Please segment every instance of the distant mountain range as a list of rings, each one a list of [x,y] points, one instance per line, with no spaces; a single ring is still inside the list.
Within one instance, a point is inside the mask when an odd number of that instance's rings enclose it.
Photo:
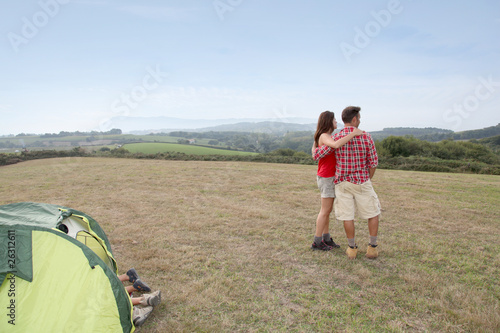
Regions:
[[[387,137],[392,136],[404,136],[408,135],[416,137],[419,137],[431,135],[437,135],[437,134],[445,136],[448,135],[453,135],[454,131],[445,129],[431,127],[427,128],[421,128],[399,127],[395,127],[393,128],[385,128],[381,131],[374,131],[370,132],[370,133],[374,140],[382,140]]]
[[[305,131],[313,133],[316,129],[316,120],[307,118],[241,119],[234,118],[226,119],[184,119],[169,117],[116,117],[111,119],[111,124],[113,128],[121,129],[123,133],[127,133],[139,135],[154,133],[168,133],[176,131],[195,132],[206,132],[210,131],[219,132],[253,132],[283,134],[289,132],[298,132]],[[455,132],[451,130],[431,127],[425,128],[396,127],[390,128],[385,128],[381,131],[371,131],[370,133],[375,140],[382,140],[389,136],[404,136],[409,135],[423,140],[432,141],[438,141],[446,139],[462,140],[477,139],[485,138],[495,136],[500,134],[500,124],[482,129],[459,132]]]
[[[465,140],[489,138],[500,135],[500,122],[499,124],[481,129],[463,131],[459,132],[455,132],[451,130],[436,128],[411,128],[405,127],[389,128],[385,128],[381,131],[369,132],[375,140],[382,140],[389,136],[412,136],[418,139],[433,142],[449,139],[454,140]]]
[[[294,117],[286,118],[264,118],[240,119],[236,118],[222,119],[185,119],[169,117],[115,117],[110,120],[110,127],[124,134],[146,135],[151,133],[192,132],[235,132],[284,134],[292,132],[308,132],[300,135],[312,137],[316,128],[316,119]],[[369,131],[375,140],[382,140],[389,136],[412,136],[418,139],[435,142],[447,139],[458,140],[464,140],[490,138],[500,135],[500,124],[486,128],[459,132],[455,132],[451,130],[431,127],[425,128],[399,127],[385,128],[381,131]],[[53,134],[49,137],[60,137],[70,135],[87,135],[79,131],[72,133],[61,132],[57,134]],[[36,134],[26,134],[22,133],[15,136],[38,135]],[[344,126],[340,123],[339,130]]]
[[[233,118],[223,119],[184,119],[169,117],[113,117],[110,122],[111,127],[121,129],[124,133],[139,134],[145,134],[162,132],[181,131],[199,132],[208,131],[229,131],[264,132],[271,131],[274,129],[281,131],[291,131],[314,130],[316,125],[314,119],[293,117],[289,118],[264,118],[242,119]]]
[[[310,131],[315,131],[316,127],[316,124],[300,124],[283,122],[269,121],[262,121],[260,122],[241,122],[233,124],[220,125],[211,127],[207,127],[199,129],[198,128],[198,132],[205,132],[209,131],[220,132],[234,131],[239,132],[248,132],[271,133],[283,133],[287,132]]]

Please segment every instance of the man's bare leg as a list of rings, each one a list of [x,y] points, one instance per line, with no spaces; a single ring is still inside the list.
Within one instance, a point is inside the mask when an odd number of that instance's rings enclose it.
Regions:
[[[346,253],[349,259],[355,259],[357,254],[357,247],[355,243],[355,229],[354,220],[346,220],[348,221],[344,221],[344,227],[348,241],[348,245],[349,245],[346,250]]]
[[[352,239],[355,238],[355,229],[354,220],[346,220],[348,221],[344,221],[344,228],[348,239]]]
[[[378,234],[379,216],[380,215],[375,216],[375,217],[368,219],[368,223],[369,235],[372,236],[376,237]]]
[[[370,241],[367,250],[366,257],[370,259],[374,259],[378,257],[377,242],[378,229],[379,221],[379,215],[375,216],[375,217],[368,219],[368,226],[370,237]]]

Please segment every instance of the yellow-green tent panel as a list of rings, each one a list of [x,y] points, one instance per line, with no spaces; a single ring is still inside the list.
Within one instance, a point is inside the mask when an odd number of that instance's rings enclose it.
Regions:
[[[33,231],[32,235],[33,243],[32,253],[33,273],[33,279],[31,283],[11,274],[7,275],[0,290],[0,300],[14,300],[15,308],[14,322],[9,322],[9,316],[0,321],[0,332],[33,332],[35,328],[37,332],[83,332],[119,332],[123,332],[117,301],[110,280],[100,265],[92,266],[80,247],[71,242],[64,240],[57,232]],[[124,296],[128,298],[123,287]]]

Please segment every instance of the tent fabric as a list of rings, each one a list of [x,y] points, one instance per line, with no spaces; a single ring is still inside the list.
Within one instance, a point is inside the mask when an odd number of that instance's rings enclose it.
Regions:
[[[4,226],[0,225],[0,254],[7,254],[4,256],[0,256],[0,283],[3,281],[7,273],[12,272],[14,273],[19,277],[31,283],[33,278],[32,265],[32,237],[31,230],[22,230],[14,229],[9,226]]]
[[[88,247],[103,260],[103,261],[109,268],[113,269],[113,264],[110,259],[110,258],[107,254],[106,250],[102,246],[98,239],[85,230],[80,230],[77,234],[75,238]]]
[[[132,313],[133,307],[129,296],[114,270],[90,248],[78,240],[53,227],[61,220],[61,209],[71,213],[76,211],[64,207],[42,204],[25,203],[0,206],[0,302],[11,307],[0,321],[0,332],[27,332],[36,331],[59,332],[133,332]],[[78,215],[83,216],[94,223],[92,227],[96,234],[104,234],[101,228],[96,228],[97,222],[78,211]],[[39,221],[31,208],[41,215]],[[14,259],[9,258],[10,251]],[[94,239],[94,235],[88,235]]]
[[[117,265],[111,250],[111,245],[106,235],[98,223],[93,218],[86,214],[77,210],[70,208],[51,204],[28,202],[21,202],[0,206],[0,225],[29,225],[50,228],[55,228],[67,218],[74,216],[81,219],[88,227],[87,231],[95,237],[102,245],[112,263],[115,273],[118,273],[117,269]]]
[[[104,246],[107,251],[113,259],[113,255],[111,249],[111,245],[106,235],[100,226],[93,218],[86,214],[77,210],[71,209],[72,208],[61,207],[60,210],[62,211],[61,215],[63,219],[66,216],[75,216],[81,218],[84,222],[88,224],[89,228],[89,232],[96,235],[98,239],[104,242]]]
[[[70,209],[61,209],[62,213],[58,225],[67,223],[72,225],[74,220],[79,220],[84,231],[90,236],[94,238],[92,248],[108,265],[112,269],[118,274],[116,262],[111,252],[111,248],[108,240],[107,244],[102,238],[100,230],[107,241],[107,238],[104,233],[98,224],[91,218],[78,211]],[[86,244],[87,239],[83,237],[74,237]],[[91,228],[98,229],[99,235]]]
[[[105,242],[107,248],[111,249],[109,241],[105,233],[96,221],[88,215],[82,212],[67,207],[50,204],[29,202],[19,202],[21,203],[16,203],[0,206],[0,225],[13,225],[17,224],[38,226],[48,228],[55,228],[61,219],[72,214],[87,218],[90,228]]]
[[[16,203],[0,206],[0,225],[13,225],[17,224],[38,226],[48,228],[54,228],[57,224],[57,219],[60,215],[59,206],[54,205],[26,202],[19,203]]]

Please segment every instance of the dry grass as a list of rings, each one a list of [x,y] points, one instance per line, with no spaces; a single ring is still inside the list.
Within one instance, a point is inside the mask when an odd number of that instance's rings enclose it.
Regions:
[[[429,332],[500,332],[500,258],[499,222],[500,218],[500,177],[494,176],[426,173],[378,170],[374,180],[374,185],[384,208],[379,231],[380,257],[372,261],[362,258],[368,238],[366,222],[357,221],[357,238],[361,254],[354,263],[347,260],[342,249],[324,253],[310,252],[316,214],[319,209],[319,194],[315,184],[315,166],[226,162],[198,162],[81,158],[68,158],[30,161],[0,168],[0,204],[23,201],[43,202],[63,205],[83,211],[96,219],[107,233],[121,271],[134,266],[154,289],[161,289],[164,301],[139,332],[265,332],[269,331],[288,332]],[[331,221],[331,233],[345,248],[346,242],[341,223]]]

